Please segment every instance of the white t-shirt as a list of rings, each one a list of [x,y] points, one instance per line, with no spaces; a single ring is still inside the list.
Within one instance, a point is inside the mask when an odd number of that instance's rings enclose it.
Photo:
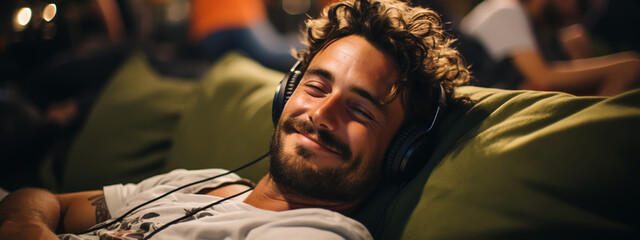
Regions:
[[[529,50],[536,50],[537,46],[533,31],[524,8],[516,1],[507,0],[485,0],[479,4],[468,14],[461,20],[460,29],[464,34],[477,38],[476,39],[482,44],[493,59],[498,62],[518,51]]]
[[[259,209],[242,202],[243,198],[239,197],[224,202],[202,211],[179,223],[170,226],[153,236],[152,239],[303,239],[307,240],[318,239],[373,239],[366,228],[358,222],[336,212],[318,208],[299,209],[279,212]],[[206,188],[216,187],[223,183],[244,181],[234,173],[219,178],[189,187],[160,199],[134,212],[120,223],[88,234],[81,235],[59,234],[60,239],[141,239],[168,222],[181,217],[193,210],[222,199],[219,197],[201,194],[194,194]],[[110,213],[114,218],[105,222],[109,222],[136,206],[185,184],[227,172],[221,169],[211,169],[191,171],[181,169],[147,179],[138,184],[114,185],[104,187],[105,199]]]

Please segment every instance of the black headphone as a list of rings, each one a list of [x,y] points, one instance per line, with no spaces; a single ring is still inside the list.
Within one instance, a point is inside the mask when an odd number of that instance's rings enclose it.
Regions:
[[[433,120],[429,123],[422,122],[405,124],[395,135],[387,150],[383,165],[385,178],[392,182],[404,182],[408,181],[420,171],[428,159],[432,154],[435,144],[429,141],[430,138],[428,133],[432,130],[440,113],[445,103],[445,92],[443,87],[440,85],[437,105],[434,108]],[[274,126],[277,126],[278,121],[285,105],[295,90],[303,75],[299,60],[284,77],[276,89],[273,102],[272,111],[272,119]]]

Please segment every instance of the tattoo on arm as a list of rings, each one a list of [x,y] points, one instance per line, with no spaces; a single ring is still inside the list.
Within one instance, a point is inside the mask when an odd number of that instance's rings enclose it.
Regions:
[[[107,207],[104,194],[99,194],[88,198],[89,201],[92,201],[90,205],[96,206],[95,212],[96,222],[96,223],[100,223],[105,221],[111,218],[111,216]]]

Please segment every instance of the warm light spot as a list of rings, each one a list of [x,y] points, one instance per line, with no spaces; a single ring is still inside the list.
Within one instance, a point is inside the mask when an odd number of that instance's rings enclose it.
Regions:
[[[175,22],[179,22],[184,20],[188,17],[190,9],[190,5],[188,1],[175,1],[170,4],[168,8],[167,17],[170,21]]]
[[[288,14],[293,15],[297,15],[306,13],[310,8],[311,3],[310,0],[283,0],[282,3],[283,10]]]
[[[42,13],[42,18],[46,21],[48,22],[52,20],[56,15],[57,11],[57,7],[55,4],[51,3],[47,5],[46,5]]]
[[[14,19],[13,20],[13,26],[15,31],[22,31],[24,30],[31,19],[32,12],[30,8],[24,7],[17,11],[17,12]]]
[[[24,26],[28,24],[31,19],[32,13],[31,9],[26,7],[21,9],[20,9],[16,16],[16,22],[20,25]]]

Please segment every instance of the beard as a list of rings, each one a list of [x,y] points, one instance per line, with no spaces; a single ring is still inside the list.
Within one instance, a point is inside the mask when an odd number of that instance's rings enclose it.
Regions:
[[[356,200],[364,197],[373,190],[379,180],[381,168],[374,164],[364,164],[361,156],[354,157],[348,145],[340,141],[329,132],[322,130],[316,130],[311,123],[293,118],[288,118],[280,123],[272,136],[270,147],[270,163],[269,172],[273,180],[282,191],[313,199],[335,202],[343,202]],[[284,135],[296,132],[316,134],[319,142],[328,147],[336,149],[343,161],[338,167],[320,168],[311,163],[309,159],[318,155],[313,151],[301,145],[296,145],[294,153],[284,153],[282,141]]]

